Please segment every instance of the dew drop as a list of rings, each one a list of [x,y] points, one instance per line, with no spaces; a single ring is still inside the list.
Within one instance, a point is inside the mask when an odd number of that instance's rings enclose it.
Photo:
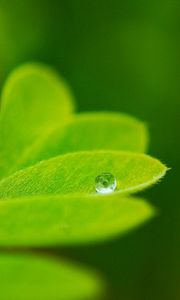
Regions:
[[[104,194],[112,193],[116,188],[117,184],[117,182],[114,176],[110,173],[103,173],[99,175],[98,175],[95,180],[95,188],[97,192],[97,193]]]

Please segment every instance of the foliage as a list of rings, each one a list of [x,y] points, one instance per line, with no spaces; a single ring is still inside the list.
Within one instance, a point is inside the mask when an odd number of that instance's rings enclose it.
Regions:
[[[0,161],[1,165],[0,198],[0,247],[28,247],[66,245],[72,245],[80,243],[97,242],[123,233],[133,228],[152,217],[155,213],[155,209],[144,200],[130,195],[155,183],[164,175],[167,169],[161,162],[143,153],[146,149],[148,140],[146,127],[143,123],[126,115],[110,113],[74,114],[74,104],[73,97],[67,85],[50,68],[37,64],[27,64],[17,69],[10,77],[5,86],[2,96],[2,104],[0,120]],[[14,277],[11,269],[20,265],[27,279],[23,284],[33,284],[33,288],[28,290],[28,299],[33,299],[37,288],[37,298],[48,299],[53,299],[52,289],[56,299],[80,299],[87,296],[88,292],[90,297],[100,290],[102,283],[90,274],[79,273],[73,266],[59,263],[59,270],[56,266],[45,260],[39,262],[36,258],[17,255],[0,254],[0,265],[5,261],[8,268],[2,266],[0,278],[4,278],[4,286],[13,281]],[[94,181],[96,176],[107,171],[113,174],[117,180],[117,188],[114,193],[107,195],[102,195],[95,193]],[[8,289],[8,298],[21,299],[19,293],[19,283],[23,276],[18,272],[16,293]],[[47,269],[50,277],[45,290],[41,291],[44,274]],[[41,279],[38,287],[34,287],[33,268],[38,270],[37,277]],[[66,274],[68,284],[67,288],[63,281]],[[79,287],[81,279],[82,288]],[[68,286],[72,286],[71,292]],[[8,299],[5,294],[4,299]]]

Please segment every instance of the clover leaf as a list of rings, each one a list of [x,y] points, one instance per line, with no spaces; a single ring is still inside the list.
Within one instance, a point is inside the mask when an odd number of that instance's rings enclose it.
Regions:
[[[144,154],[118,151],[86,151],[84,152],[76,152],[58,156],[49,160],[45,160],[30,167],[19,171],[8,177],[0,181],[0,199],[33,195],[44,195],[55,194],[64,195],[69,194],[69,198],[73,194],[77,193],[81,195],[91,194],[95,194],[95,186],[94,182],[97,175],[105,171],[111,172],[116,178],[118,184],[116,192],[123,193],[131,193],[146,188],[159,180],[166,173],[166,167],[161,163],[159,161]]]
[[[165,175],[167,168],[158,160],[143,153],[147,148],[149,138],[147,129],[144,123],[125,114],[102,112],[74,114],[74,98],[66,83],[50,68],[40,64],[24,64],[16,69],[8,79],[2,94],[2,103],[0,115],[0,248],[14,247],[21,250],[30,247],[36,252],[37,247],[42,247],[96,243],[126,232],[145,222],[155,215],[156,209],[145,200],[131,195],[152,185]],[[52,262],[50,258],[44,259],[22,253],[0,253],[0,280],[2,284],[1,295],[5,300],[38,299],[56,299],[67,300],[93,298],[98,294],[102,287],[101,280],[94,273],[86,272],[63,261],[56,263]],[[117,187],[113,193],[105,195],[97,194],[95,187],[95,178],[103,172],[112,173],[117,182]],[[14,288],[8,289],[9,283]]]
[[[34,164],[39,161],[46,159],[62,154],[72,152],[88,150],[122,150],[139,152],[143,152],[147,149],[148,137],[147,129],[143,123],[135,119],[124,114],[112,113],[82,113],[78,114],[72,115],[62,124],[58,123],[56,127],[50,130],[43,135],[30,147],[24,153],[15,163],[13,169],[14,171]]]
[[[95,273],[89,270],[85,270],[82,268],[71,263],[56,259],[50,259],[35,256],[31,254],[10,254],[0,253],[0,275],[1,295],[1,299],[6,300],[14,299],[15,300],[37,300],[41,299],[46,300],[52,299],[61,300],[72,300],[76,299],[81,300],[93,298],[100,294],[103,286],[103,283]]]
[[[0,201],[0,246],[43,246],[80,244],[90,242],[98,242],[114,236],[122,234],[127,231],[149,219],[156,213],[152,206],[142,199],[131,197],[120,197],[117,195],[96,196],[92,195],[88,196],[75,195],[67,196],[54,195],[48,196],[33,196],[8,199],[5,201]]]
[[[36,141],[43,135],[48,133],[57,123],[61,124],[74,110],[74,104],[73,97],[66,84],[61,80],[59,78],[57,74],[49,68],[38,64],[27,64],[20,67],[11,74],[3,90],[0,120],[0,177],[9,174],[14,165],[18,163],[21,158]]]

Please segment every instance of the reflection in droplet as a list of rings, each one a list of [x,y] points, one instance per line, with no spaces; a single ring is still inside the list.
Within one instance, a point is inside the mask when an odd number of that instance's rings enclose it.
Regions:
[[[95,180],[95,188],[97,192],[97,193],[104,194],[112,193],[116,188],[117,184],[117,182],[114,176],[110,173],[103,173],[99,175],[98,175]]]

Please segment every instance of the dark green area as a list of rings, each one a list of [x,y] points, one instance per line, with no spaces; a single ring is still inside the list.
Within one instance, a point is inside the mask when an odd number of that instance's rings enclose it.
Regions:
[[[109,283],[109,295],[106,299],[141,300],[160,300],[179,299],[180,293],[178,267],[179,257],[179,228],[178,211],[180,206],[178,196],[179,140],[178,122],[180,105],[179,62],[180,5],[179,1],[159,0],[146,1],[141,0],[137,1],[129,0],[80,1],[72,0],[68,1],[26,0],[0,0],[0,76],[2,82],[10,70],[22,62],[36,60],[48,63],[56,68],[66,79],[74,91],[78,104],[79,111],[88,110],[107,110],[122,111],[140,118],[148,123],[151,135],[150,153],[168,164],[172,169],[162,184],[146,194],[159,209],[159,217],[135,232],[121,239],[103,245],[66,249],[65,253],[103,272]]]

